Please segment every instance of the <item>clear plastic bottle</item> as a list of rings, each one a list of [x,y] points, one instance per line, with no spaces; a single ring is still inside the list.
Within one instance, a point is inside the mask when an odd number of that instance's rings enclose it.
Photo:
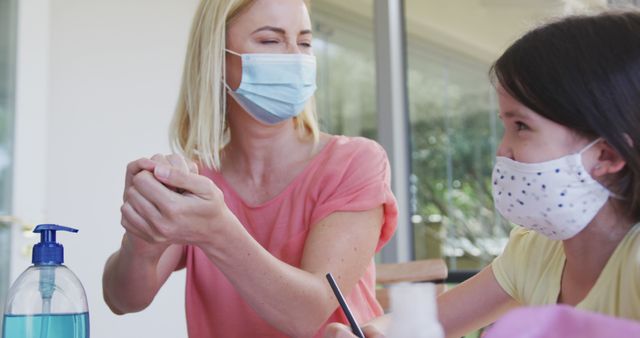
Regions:
[[[388,338],[444,338],[444,333],[443,328],[438,320],[435,285],[431,283],[402,283],[391,287],[390,292],[392,322],[389,331]]]
[[[52,224],[40,224],[33,231],[41,234],[41,241],[33,247],[32,261],[34,265],[26,269],[13,284],[9,291],[5,308],[2,334],[2,338],[89,338],[89,315],[86,295],[83,287],[79,280],[72,271],[62,264],[64,260],[64,250],[62,245],[56,242],[56,231],[76,232],[79,230]]]

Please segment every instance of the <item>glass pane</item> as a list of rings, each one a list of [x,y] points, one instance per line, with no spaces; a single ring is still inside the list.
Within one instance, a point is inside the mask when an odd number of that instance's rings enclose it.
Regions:
[[[311,7],[314,35],[313,47],[318,63],[318,89],[316,96],[318,115],[322,128],[330,133],[354,136],[363,136],[374,139],[377,137],[377,115],[375,93],[375,53],[373,30],[373,0],[367,0],[356,3],[349,1],[314,0]]]
[[[412,151],[412,172],[411,183],[415,253],[416,258],[446,257],[450,270],[478,269],[488,264],[504,248],[511,226],[498,215],[493,206],[490,181],[496,146],[502,133],[501,126],[497,118],[497,106],[494,91],[489,81],[488,71],[491,64],[509,44],[531,27],[549,17],[560,14],[565,10],[565,2],[553,0],[546,1],[528,0],[513,1],[495,0],[465,1],[405,0],[408,57],[408,82]]]
[[[0,0],[0,215],[9,215],[11,208],[11,172],[12,154],[14,103],[15,45],[15,30],[16,26],[15,19],[17,15],[15,0]],[[8,227],[0,223],[0,308],[4,309],[5,297],[9,282],[9,275],[11,232]],[[2,318],[0,315],[0,327]]]

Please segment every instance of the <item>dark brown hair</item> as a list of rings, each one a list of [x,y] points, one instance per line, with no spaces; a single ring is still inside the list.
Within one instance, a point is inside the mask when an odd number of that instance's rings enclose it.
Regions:
[[[625,159],[626,165],[609,186],[610,190],[624,198],[622,202],[626,212],[636,220],[640,219],[640,95],[640,11],[616,11],[587,16],[571,16],[541,26],[527,33],[507,49],[491,68],[491,74],[508,93],[525,106],[548,119],[565,126],[584,136],[593,139],[601,136]]]

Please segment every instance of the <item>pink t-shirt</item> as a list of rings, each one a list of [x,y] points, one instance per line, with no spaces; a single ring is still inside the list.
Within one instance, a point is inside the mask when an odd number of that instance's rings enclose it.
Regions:
[[[339,211],[363,211],[384,205],[384,223],[377,246],[376,252],[387,242],[394,232],[397,224],[397,209],[395,200],[390,188],[390,170],[385,151],[376,142],[363,138],[334,136],[297,177],[278,196],[260,205],[254,206],[246,204],[225,181],[220,173],[213,171],[203,171],[224,193],[226,204],[254,238],[275,257],[295,267],[299,268],[306,239],[311,227],[332,213]],[[233,337],[287,337],[265,321],[247,304],[220,270],[197,247],[186,246],[187,283],[186,288],[186,312],[189,338]],[[373,259],[365,273],[346,299],[356,319],[363,323],[383,313],[375,297],[375,267]],[[327,322],[348,323],[343,313],[338,307]],[[316,336],[324,332],[322,327]]]

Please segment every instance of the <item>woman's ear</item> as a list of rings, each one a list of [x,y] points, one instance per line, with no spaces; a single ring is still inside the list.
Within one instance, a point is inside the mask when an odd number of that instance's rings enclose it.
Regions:
[[[609,174],[614,174],[619,172],[623,169],[626,164],[626,162],[622,156],[606,141],[603,140],[598,146],[599,153],[596,164],[594,165],[591,173],[593,177],[600,177]]]

